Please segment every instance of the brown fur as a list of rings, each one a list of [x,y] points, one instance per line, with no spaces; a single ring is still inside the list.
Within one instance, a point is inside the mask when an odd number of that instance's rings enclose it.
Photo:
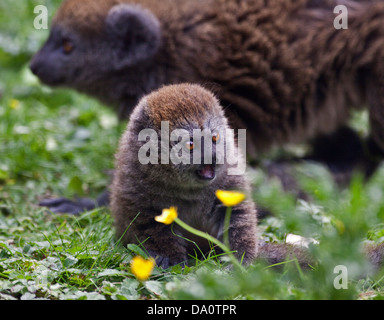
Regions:
[[[369,243],[371,244],[366,244],[363,248],[368,261],[370,261],[372,266],[374,269],[374,271],[376,271],[383,267],[384,255],[384,243],[379,244],[375,244]]]
[[[208,93],[202,94],[201,88],[197,86],[184,87],[178,86],[167,86],[162,88],[161,95],[159,94],[150,95],[146,98],[148,105],[147,112],[149,117],[153,122],[154,128],[160,128],[161,121],[170,121],[170,130],[183,127],[188,123],[195,123],[198,128],[203,129],[205,125],[203,120],[209,118],[212,114],[212,106],[208,103],[207,98]],[[224,115],[224,114],[221,110],[219,114]],[[213,100],[213,96],[209,96]]]
[[[249,193],[249,186],[243,176],[227,175],[228,164],[214,165],[216,176],[214,180],[204,181],[197,178],[194,171],[202,165],[147,164],[142,166],[138,159],[138,151],[145,142],[138,142],[138,132],[149,127],[160,133],[160,121],[170,121],[171,130],[178,128],[206,128],[213,131],[227,126],[227,121],[217,100],[210,92],[197,85],[183,84],[165,87],[142,99],[134,111],[126,131],[122,137],[116,159],[116,171],[111,190],[111,207],[115,222],[118,238],[123,237],[123,243],[144,242],[144,246],[149,253],[157,258],[158,264],[164,267],[187,261],[187,255],[199,252],[198,246],[204,253],[209,252],[209,245],[204,239],[196,237],[175,226],[173,231],[196,242],[194,244],[172,234],[171,226],[155,222],[154,217],[161,214],[163,208],[177,206],[180,219],[192,226],[221,239],[223,232],[223,221],[225,214],[225,208],[215,196],[216,189],[237,190]],[[239,258],[245,253],[244,261],[248,263],[254,259],[257,251],[256,210],[252,199],[248,199],[233,208],[229,232],[231,249],[236,250]],[[193,114],[189,113],[192,108]]]
[[[117,3],[136,3],[152,12],[160,23],[161,45],[156,55],[147,61],[138,63],[121,72],[109,73],[107,78],[97,71],[98,78],[85,77],[89,83],[76,83],[77,79],[63,84],[95,96],[108,103],[116,106],[121,117],[128,117],[139,98],[164,84],[184,82],[211,84],[217,92],[233,128],[248,128],[249,152],[253,155],[262,150],[289,142],[304,142],[320,135],[330,133],[346,122],[352,109],[360,109],[367,103],[369,108],[373,143],[384,151],[382,103],[383,71],[384,3],[377,1],[351,1],[281,0],[277,1],[207,0],[196,1],[182,0],[177,1],[167,0],[89,0],[83,1],[65,0],[60,8],[54,21],[54,27],[64,26],[75,33],[84,34],[99,39],[99,49],[102,55],[110,54],[114,45],[105,45],[102,40],[105,35],[105,22],[109,9]],[[346,5],[349,10],[349,30],[336,30],[333,26],[333,8],[340,3]]]
[[[113,5],[118,3],[120,1],[114,0],[110,1],[94,0],[84,0],[80,1],[63,1],[63,2],[53,21],[53,24],[61,24],[70,27],[75,23],[77,30],[85,35],[90,35],[100,33],[102,30],[106,14]]]

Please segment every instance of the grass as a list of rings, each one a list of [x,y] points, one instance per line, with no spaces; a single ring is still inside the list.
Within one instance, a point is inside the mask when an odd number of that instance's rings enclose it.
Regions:
[[[188,267],[175,266],[166,270],[156,268],[148,281],[138,282],[130,271],[129,262],[135,254],[144,254],[142,248],[135,245],[121,246],[115,238],[109,208],[102,208],[76,216],[51,214],[37,205],[40,199],[50,195],[72,197],[77,195],[95,197],[108,183],[109,178],[105,170],[113,167],[113,157],[119,137],[126,124],[118,124],[113,113],[96,101],[71,91],[50,89],[41,85],[28,69],[28,61],[48,34],[48,30],[34,30],[33,25],[33,6],[45,3],[52,14],[60,1],[20,1],[2,0],[0,7],[0,187],[0,299],[239,299],[381,299],[384,291],[383,273],[369,274],[367,265],[360,253],[361,241],[383,242],[384,238],[384,172],[383,168],[366,184],[357,175],[349,187],[342,189],[337,188],[329,174],[322,166],[313,164],[296,165],[295,169],[300,186],[310,197],[311,201],[298,201],[291,195],[284,193],[279,183],[270,179],[259,169],[251,169],[249,173],[254,185],[254,198],[257,203],[271,209],[276,215],[266,218],[261,224],[262,235],[271,241],[284,242],[288,232],[314,238],[321,244],[309,247],[321,262],[308,272],[300,269],[295,261],[286,262],[280,270],[260,264],[249,266],[245,272],[228,269],[228,262],[212,254],[204,260],[196,260]],[[335,289],[333,283],[336,276],[333,269],[339,265],[346,265],[348,270],[348,289]],[[363,115],[356,118],[354,122],[363,134],[368,129]]]

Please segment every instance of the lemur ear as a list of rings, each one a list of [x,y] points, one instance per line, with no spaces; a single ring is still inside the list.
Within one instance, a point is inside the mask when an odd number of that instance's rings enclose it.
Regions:
[[[159,47],[161,38],[160,24],[157,18],[148,10],[144,9],[137,5],[124,4],[120,4],[111,8],[106,19],[106,28],[108,33],[108,37],[112,40],[115,47],[113,60],[112,62],[117,70],[131,66],[141,61],[150,59],[157,51]]]

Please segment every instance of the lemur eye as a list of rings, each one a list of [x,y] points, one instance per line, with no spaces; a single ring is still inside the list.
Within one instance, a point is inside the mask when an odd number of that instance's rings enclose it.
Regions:
[[[212,142],[216,144],[219,140],[220,138],[220,137],[219,133],[216,133],[212,134]]]
[[[74,47],[74,46],[71,40],[67,39],[64,39],[62,43],[62,48],[65,54],[69,54],[73,51]]]
[[[194,148],[194,144],[193,140],[189,140],[191,141],[186,142],[186,146],[188,150],[192,151]]]

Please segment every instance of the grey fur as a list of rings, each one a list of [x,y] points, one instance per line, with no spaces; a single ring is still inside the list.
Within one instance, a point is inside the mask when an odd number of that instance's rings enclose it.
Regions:
[[[111,188],[111,206],[117,232],[117,239],[123,235],[123,243],[144,242],[144,247],[157,259],[157,263],[163,267],[187,261],[188,254],[210,251],[208,244],[204,239],[194,236],[175,226],[172,231],[194,241],[196,245],[172,234],[171,226],[155,222],[154,217],[161,214],[162,209],[176,206],[181,220],[198,229],[207,232],[213,236],[222,239],[224,218],[226,209],[215,196],[215,191],[219,189],[230,190],[239,190],[248,194],[248,199],[233,208],[229,232],[231,249],[236,250],[239,258],[245,253],[244,260],[247,264],[256,257],[257,248],[256,211],[255,206],[249,195],[249,185],[243,176],[227,175],[229,165],[226,161],[222,166],[215,165],[216,178],[209,181],[201,180],[195,173],[201,165],[148,164],[143,166],[138,159],[138,151],[145,142],[138,142],[138,135],[141,130],[151,128],[160,134],[160,129],[149,109],[164,109],[165,113],[158,119],[171,122],[171,127],[189,129],[198,128],[200,124],[209,123],[209,127],[204,128],[213,131],[227,126],[227,121],[218,102],[210,92],[196,85],[176,85],[163,88],[142,99],[134,110],[126,131],[121,138],[119,150],[116,157],[116,170]],[[196,116],[192,118],[182,117],[194,103]],[[166,110],[170,104],[176,104],[180,113],[176,114]]]

